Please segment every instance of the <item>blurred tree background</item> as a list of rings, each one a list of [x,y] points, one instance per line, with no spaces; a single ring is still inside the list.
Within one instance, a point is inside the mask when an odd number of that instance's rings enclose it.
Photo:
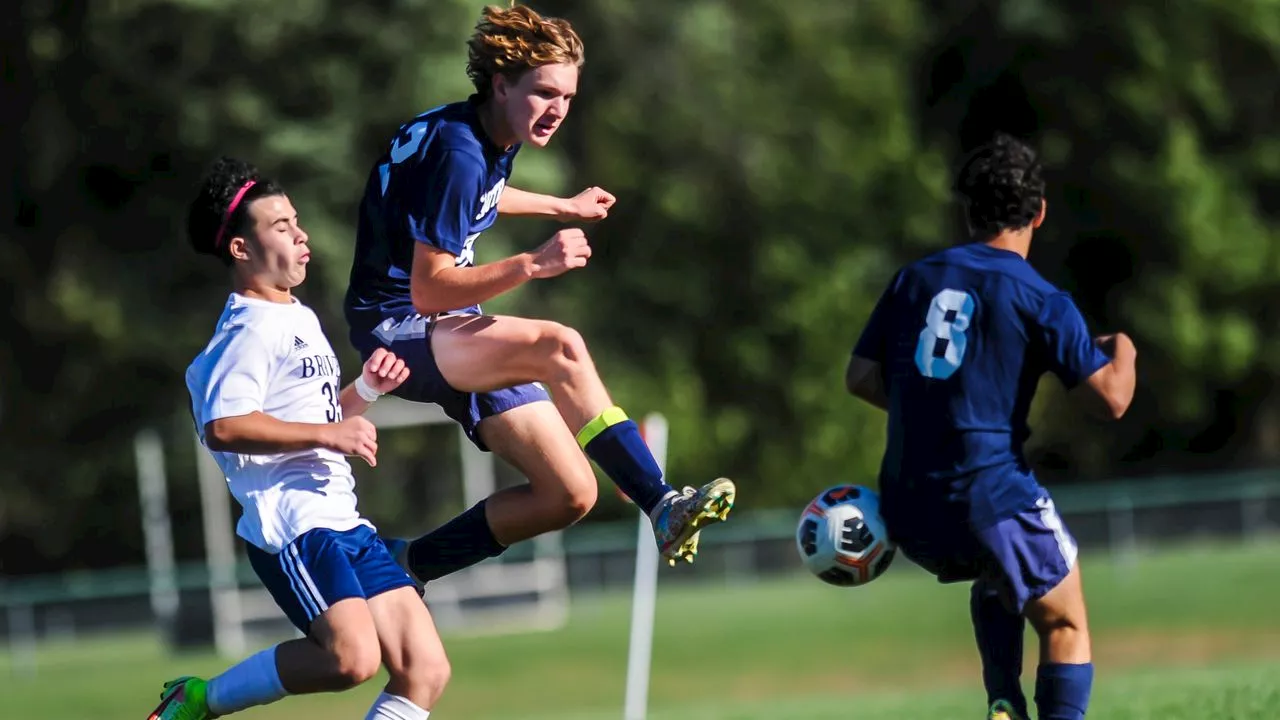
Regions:
[[[1034,462],[1047,484],[1274,464],[1280,451],[1280,396],[1271,391],[1280,368],[1280,255],[1274,198],[1280,189],[1280,6],[1268,0],[1007,0],[868,0],[861,2],[545,0],[534,8],[573,21],[587,45],[587,61],[573,112],[549,150],[526,149],[518,158],[515,185],[564,195],[597,183],[620,198],[608,221],[588,229],[596,251],[587,270],[528,286],[488,308],[557,319],[581,328],[618,400],[635,416],[661,409],[673,423],[671,469],[677,483],[726,474],[740,481],[742,509],[802,504],[817,488],[839,481],[873,482],[883,442],[883,417],[845,395],[840,374],[862,323],[895,266],[964,237],[949,177],[961,153],[1002,129],[1036,142],[1050,167],[1049,220],[1030,257],[1045,277],[1072,292],[1097,332],[1129,331],[1139,346],[1140,389],[1132,412],[1116,426],[1081,421],[1049,380],[1035,409]],[[0,27],[0,137],[11,171],[11,191],[0,196],[0,329],[0,566],[6,574],[142,563],[132,439],[144,426],[160,428],[169,446],[170,491],[180,560],[203,553],[184,369],[207,340],[228,290],[221,266],[188,250],[182,230],[184,208],[204,167],[219,153],[246,157],[286,184],[311,234],[317,260],[300,295],[317,309],[350,375],[357,365],[338,311],[351,256],[355,209],[368,168],[400,123],[429,107],[466,97],[465,41],[483,6],[459,0],[102,0],[15,0]],[[363,509],[388,530],[423,530],[458,510],[456,439],[441,428],[395,432],[385,443],[378,472],[359,470]],[[555,226],[506,218],[478,244],[482,262],[540,243]],[[627,507],[607,492],[589,520],[620,517]]]

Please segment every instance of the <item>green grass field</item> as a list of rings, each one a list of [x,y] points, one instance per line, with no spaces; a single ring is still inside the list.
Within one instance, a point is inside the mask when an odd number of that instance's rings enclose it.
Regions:
[[[651,717],[669,720],[980,718],[984,700],[968,623],[966,587],[939,585],[901,560],[885,577],[865,589],[839,590],[805,577],[747,585],[708,585],[665,590],[660,595],[650,700]],[[1124,562],[1086,555],[1083,562],[1093,630],[1097,679],[1090,717],[1108,720],[1280,719],[1280,545],[1170,548]],[[507,637],[445,638],[454,664],[454,679],[432,718],[620,719],[621,715],[630,599],[620,596],[588,599],[576,604],[569,625],[561,631]],[[41,647],[35,676],[18,674],[8,656],[0,654],[0,717],[66,720],[140,720],[152,707],[161,681],[177,673],[214,674],[224,663],[211,655],[168,657],[151,638],[131,637]],[[344,694],[293,698],[241,714],[243,718],[329,720],[361,718],[378,689],[376,682]],[[1028,682],[1034,677],[1035,638],[1028,635]]]

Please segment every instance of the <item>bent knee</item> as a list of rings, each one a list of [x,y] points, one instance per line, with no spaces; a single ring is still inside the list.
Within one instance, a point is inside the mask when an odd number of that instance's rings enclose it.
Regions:
[[[404,685],[414,690],[416,694],[424,694],[429,696],[438,697],[448,684],[451,678],[451,665],[446,656],[441,655],[437,658],[411,663],[405,666],[392,670],[390,674],[397,684]]]
[[[1083,601],[1064,604],[1036,603],[1029,607],[1026,615],[1032,626],[1040,636],[1045,637],[1052,635],[1068,636],[1087,632],[1087,622]]]
[[[431,663],[423,674],[422,679],[428,686],[438,691],[442,691],[451,679],[451,664],[448,659],[443,657],[436,661]]]
[[[535,489],[543,515],[548,524],[557,528],[563,528],[574,524],[580,520],[594,507],[598,496],[597,485],[594,477],[588,470],[584,478],[567,479],[561,478],[555,486]]]
[[[561,527],[567,527],[576,523],[588,514],[595,504],[597,499],[597,490],[593,479],[592,484],[564,488],[562,492],[557,493],[550,507],[550,511],[554,523]]]
[[[415,660],[408,663],[389,667],[390,681],[387,688],[393,689],[394,693],[408,698],[422,707],[427,708],[433,707],[442,695],[451,678],[451,666],[446,657],[442,653],[437,657]]]
[[[1087,611],[1078,565],[1071,569],[1063,580],[1043,595],[1030,601],[1024,612],[1030,623],[1042,634],[1058,628],[1079,630],[1085,628]]]
[[[568,524],[573,524],[587,515],[597,502],[598,496],[598,489],[594,476],[590,476],[586,481],[576,483],[567,489],[564,509],[565,517],[569,520]]]
[[[380,647],[375,637],[347,643],[333,651],[334,666],[334,680],[337,685],[344,687],[355,687],[373,678],[377,673],[381,664]]]
[[[567,377],[579,372],[588,365],[589,356],[585,341],[579,332],[567,326],[552,322],[542,323],[536,345],[540,356],[546,364],[546,372],[555,378]]]

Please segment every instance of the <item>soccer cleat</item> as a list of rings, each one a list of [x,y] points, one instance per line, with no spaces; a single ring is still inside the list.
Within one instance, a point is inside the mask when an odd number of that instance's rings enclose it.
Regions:
[[[148,720],[206,720],[211,717],[206,698],[207,682],[196,677],[184,676],[166,683],[162,692],[160,705],[149,715]]]
[[[1004,700],[996,700],[989,709],[988,720],[1027,720],[1020,714],[1019,714],[1012,704]]]
[[[655,511],[653,525],[661,554],[673,567],[680,558],[691,563],[698,552],[699,531],[710,524],[725,521],[734,503],[737,488],[730,479],[719,478],[698,489],[687,487],[678,495],[667,498]]]

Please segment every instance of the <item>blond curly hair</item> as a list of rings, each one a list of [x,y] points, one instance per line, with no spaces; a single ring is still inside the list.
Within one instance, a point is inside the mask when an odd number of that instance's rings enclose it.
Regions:
[[[514,78],[526,71],[548,64],[569,63],[581,68],[584,61],[584,50],[582,41],[567,21],[559,18],[545,18],[527,6],[516,6],[514,0],[509,8],[487,6],[468,43],[468,57],[467,72],[481,98],[487,98],[492,90],[492,78],[499,74]]]

